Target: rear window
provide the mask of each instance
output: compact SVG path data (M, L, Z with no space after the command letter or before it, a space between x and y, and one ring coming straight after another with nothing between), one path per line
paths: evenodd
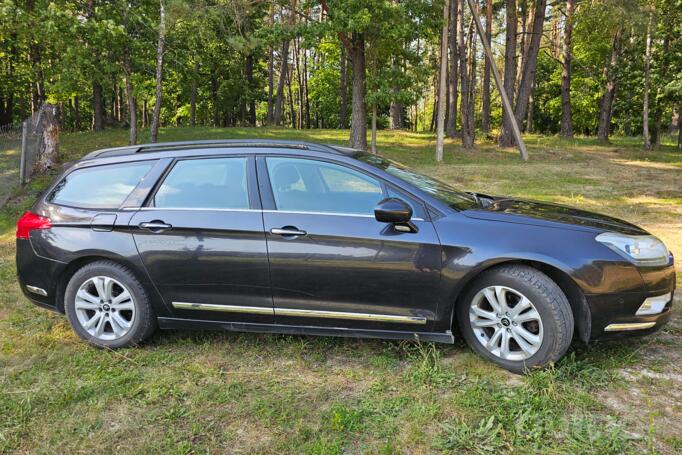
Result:
M217 209L249 209L249 203L247 185L247 157L230 157L224 158L194 159L177 162L157 191L154 200L154 206L158 208L173 208L177 209L188 208Z
M113 209L120 207L128 196L152 167L153 161L138 162L97 166L75 170L67 175L56 187L48 197L48 201L56 204L84 208Z

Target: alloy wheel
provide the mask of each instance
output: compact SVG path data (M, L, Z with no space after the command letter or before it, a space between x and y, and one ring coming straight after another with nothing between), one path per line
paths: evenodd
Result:
M122 283L108 276L96 276L86 280L79 288L76 294L74 307L78 321L83 329L92 336L100 340L114 340L125 336L130 330L134 322L136 307L132 294Z
M478 342L494 355L505 360L514 361L520 361L528 359L540 349L543 339L543 324L539 313L533 303L519 291L505 286L489 286L480 290L473 298L469 310L469 318L472 329Z

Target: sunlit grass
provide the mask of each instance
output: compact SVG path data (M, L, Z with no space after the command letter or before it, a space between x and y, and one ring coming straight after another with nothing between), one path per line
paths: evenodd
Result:
M58 453L119 451L126 453L402 453L467 452L564 453L634 453L649 449L649 408L654 414L653 448L673 454L680 449L679 396L669 393L681 384L670 379L682 360L682 331L676 322L652 338L585 347L577 343L556 367L524 377L513 376L478 358L459 341L453 346L361 340L229 333L169 332L159 334L141 348L115 351L92 350L73 335L65 318L30 305L17 288L14 265L14 221L51 179L50 175L35 179L25 190L17 190L0 213L0 453ZM478 142L476 151L464 151L454 139L446 142L444 163L435 162L435 138L429 133L379 131L380 152L465 189L559 202L606 213L640 224L665 240L678 257L682 257L682 154L667 146L656 152L644 152L636 139L614 138L610 145L588 138L565 139L527 135L531 161L523 164L515 149L498 150L493 140ZM330 130L162 128L159 140L250 138L297 139L346 145L349 131ZM65 134L61 146L64 161L73 160L94 149L127 144L126 130L109 130L99 133ZM665 376L642 378L634 374L642 367ZM675 318L681 317L679 297L675 307Z

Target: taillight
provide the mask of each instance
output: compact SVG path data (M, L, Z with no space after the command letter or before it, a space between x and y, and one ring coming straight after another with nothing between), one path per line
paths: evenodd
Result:
M50 229L52 226L50 219L33 213L29 211L26 211L17 222L16 237L18 239L29 239L30 231L37 229Z

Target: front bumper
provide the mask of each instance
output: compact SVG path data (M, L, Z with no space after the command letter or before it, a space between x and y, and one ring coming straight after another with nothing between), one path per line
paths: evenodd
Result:
M631 292L585 295L590 313L590 341L644 335L655 332L665 325L672 318L672 307L675 290L675 270L672 264L664 267L640 270L644 283L645 290L641 292ZM636 315L638 310L647 298L660 296L668 293L672 296L669 301L663 308L660 313L648 315Z

